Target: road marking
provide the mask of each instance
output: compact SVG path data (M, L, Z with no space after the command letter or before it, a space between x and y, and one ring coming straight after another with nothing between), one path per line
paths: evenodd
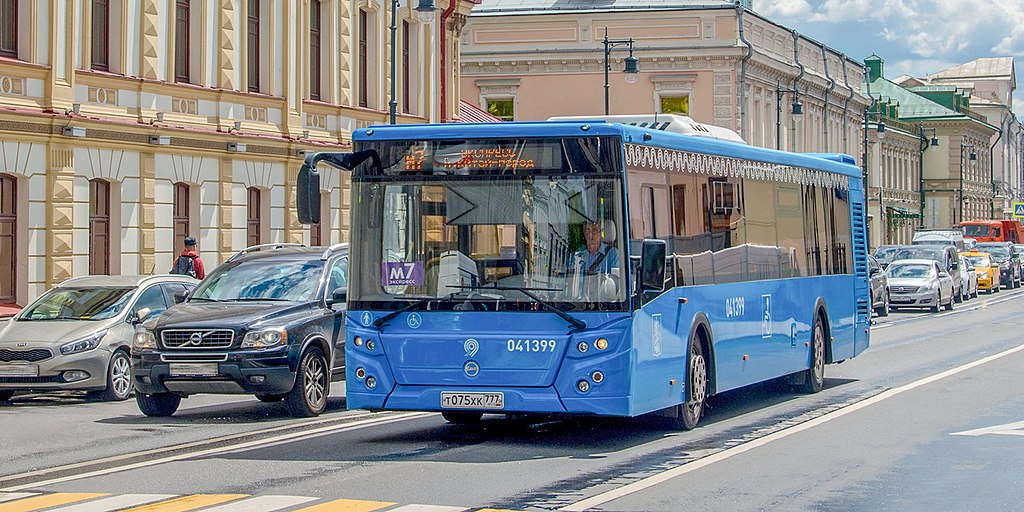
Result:
M177 495L171 494L127 494L104 498L87 502L54 509L47 512L106 512L114 510L118 510L173 498Z
M104 493L56 493L51 494L36 496L4 504L0 504L0 512L27 512L49 508L109 495Z
M396 503L386 502L355 500L341 499L315 505L314 506L297 510L294 512L369 512L394 505Z
M0 493L0 502L11 501L24 498L38 495L40 493L24 492L14 492L10 493Z
M679 476L727 459L772 442L812 428L875 404L900 394L1024 350L1024 344L1013 348L919 380L896 388L890 389L862 401L757 439L712 454L697 460L636 481L624 486L604 492L559 509L563 511L580 512L657 485Z
M129 509L122 512L185 512L240 499L250 496L245 494L197 494L177 498L152 504Z
M202 512L271 512L307 503L319 499L314 497L279 495L266 495L253 497L206 509Z
M124 454L48 468L0 477L0 482L15 481L41 475L68 471L100 464L118 462L138 457L178 451L250 437L285 430L293 430L326 423L332 423L373 416L378 413L365 412L360 414L348 415L342 417L322 418L274 427L266 429L229 435L202 440Z
M309 430L290 433L263 439L174 455L156 459L97 470L40 481L32 482L0 489L0 492L18 491L92 477L105 475L182 460L234 451L242 449L253 448L299 438L305 439L313 436L344 432L355 430L371 426L378 426L425 417L437 413L427 413L406 413L394 415L384 420L374 418L345 424L317 428ZM0 512L6 512L1 508Z
M1024 436L1024 421L1018 422L971 430L953 433L950 435L969 436L978 436L991 434L1017 436Z
M469 510L468 508L462 507L441 506L433 505L411 504L388 510L388 512L463 512Z

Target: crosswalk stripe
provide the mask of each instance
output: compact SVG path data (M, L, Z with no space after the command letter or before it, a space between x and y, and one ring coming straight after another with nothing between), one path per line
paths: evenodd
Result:
M270 495L249 498L203 510L203 512L271 512L318 500L318 498L301 496Z
M244 498L250 496L245 494L197 494L177 498L152 504L129 509L123 512L184 512L206 507Z
M309 507L300 509L294 512L368 512L381 509L390 506L395 505L395 503L387 502L369 501L340 499L318 504Z
M463 507L439 506L435 505L411 504L388 510L388 512L464 512L470 509Z
M127 494L114 496L77 504L65 506L48 512L105 512L127 508L169 499L177 495L159 494Z
M108 496L108 494L102 493L55 493L50 494L35 496L11 502L0 504L0 512L28 512L72 503L100 497Z
M0 493L0 502L11 501L27 497L38 495L40 493L22 492L13 492L9 493Z

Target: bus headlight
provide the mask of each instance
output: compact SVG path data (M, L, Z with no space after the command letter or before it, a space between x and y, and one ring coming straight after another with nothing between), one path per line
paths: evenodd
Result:
M578 351L581 353L586 353L589 349L589 344L585 341L580 341L578 345Z
M608 348L608 340L604 338L600 338L595 341L595 347L600 350L604 350Z
M578 381L577 386L578 390L583 393L584 393L588 392L590 388L590 384L587 380L583 379L583 380Z
M281 327L270 328L251 331L246 333L241 344L241 348L266 348L285 344L287 341L287 332L285 328Z

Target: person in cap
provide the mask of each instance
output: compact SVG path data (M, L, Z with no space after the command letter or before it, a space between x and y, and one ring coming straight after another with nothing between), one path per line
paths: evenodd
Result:
M189 275L201 280L205 277L205 268L197 250L197 242L195 238L187 235L184 240L184 249L178 257L174 261L170 274L176 274Z

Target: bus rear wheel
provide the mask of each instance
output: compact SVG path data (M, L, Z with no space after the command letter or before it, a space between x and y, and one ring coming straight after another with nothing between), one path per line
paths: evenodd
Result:
M816 315L812 332L812 339L810 349L810 367L803 372L804 376L804 381L800 389L806 393L817 393L822 389L824 378L825 352L825 331L820 314Z
M700 335L695 331L689 342L687 376L687 395L684 403L678 406L678 420L681 427L686 430L693 430L698 424L703 412L708 389L707 374L708 376L707 361L703 352Z

